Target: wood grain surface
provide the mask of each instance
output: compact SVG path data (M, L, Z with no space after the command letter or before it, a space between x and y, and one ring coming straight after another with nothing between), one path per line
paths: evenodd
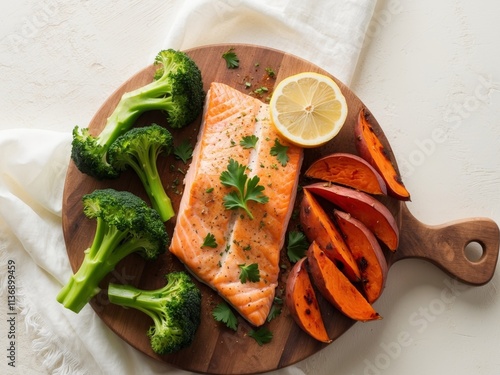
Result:
M158 356L151 351L146 332L152 322L147 316L139 312L110 304L106 296L106 286L108 282L127 283L146 289L158 288L164 284L164 274L184 267L170 254L166 253L160 260L148 263L134 254L125 259L101 284L103 290L90 302L96 313L120 338L147 355L187 371L214 374L241 374L260 373L281 368L305 359L327 346L309 337L296 325L285 307L279 317L266 324L274 335L271 343L260 346L247 334L253 328L240 317L237 333L214 321L210 312L222 300L207 286L199 284L203 297L202 321L194 343L190 347L172 355ZM436 226L428 226L418 221L411 213L404 202L386 197L381 199L395 216L401 232L400 245L396 253L385 252L389 265L406 258L418 258L430 261L458 280L473 285L481 285L490 281L496 266L499 247L499 229L496 223L486 218L471 218ZM261 99L266 101L276 83L292 74L305 71L313 71L328 75L324 70L302 59L279 51L253 45L210 45L187 51L201 69L206 90L213 81L222 82L249 94L256 88L264 86L269 90ZM148 200L138 179L131 171L124 172L117 180L99 181L82 174L70 161L63 196L63 230L69 258L73 270L77 270L83 259L83 252L91 243L95 228L95 222L86 218L82 211L81 197L95 189L108 187L130 191ZM349 114L345 125L337 137L323 147L305 151L303 171L316 159L332 152L347 152L356 153L353 128L360 109L368 110L357 96L338 80L349 107ZM93 134L98 134L123 93L143 85L151 81L155 67L150 65L125 82L98 110L88 126ZM159 168L168 195L173 199L174 208L178 207L183 188L182 181L188 166L173 157L159 159ZM329 334L334 340L349 329L354 323L323 301L319 300ZM201 118L181 131L174 131L176 145L187 138L194 146ZM232 46L240 59L240 66L236 69L227 69L221 55ZM138 125L147 125L153 122L167 126L163 114L152 112L139 117ZM284 296L284 288L290 264L282 250L282 270L277 295ZM477 242L483 252L478 260L470 261L466 255L466 247L471 242ZM374 129L387 147L394 162L395 158L379 124L374 120ZM265 70L268 66L276 72L276 78L270 78ZM172 235L175 218L166 224L168 232ZM288 230L296 230L298 223L292 220ZM246 81L252 84L249 90L245 85ZM376 321L362 324L377 324Z

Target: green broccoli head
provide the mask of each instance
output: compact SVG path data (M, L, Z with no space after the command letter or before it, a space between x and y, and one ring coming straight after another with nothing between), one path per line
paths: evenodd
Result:
M204 103L205 95L201 73L197 65L187 54L172 49L168 49L159 52L155 59L155 64L160 66L155 73L154 79L159 89L166 91L163 110L166 112L169 125L173 128L180 128L194 121L201 112Z
M95 177L99 179L110 179L118 177L119 173L106 161L106 151L105 146L100 145L97 138L91 135L88 128L79 128L77 125L73 130L73 135L71 157L75 164L81 172Z
M167 284L162 288L154 290L141 290L129 285L108 284L108 297L111 302L120 306L134 308L146 314L152 318L154 324L149 328L146 334L150 339L151 346L154 352L161 355L173 353L188 346L192 343L201 320L201 292L186 272L172 272L166 275Z
M91 246L85 252L84 259L78 270L61 290L56 299L67 308L77 313L100 291L99 284L105 276L113 270L118 263L128 255L136 252L148 260L156 259L161 253L165 252L168 241L168 236L165 226L158 213L147 205L143 200L130 192L111 189L102 189L83 196L83 212L88 217L97 221L96 230Z
M115 170L121 171L131 167L136 173L140 179L150 199L153 208L158 211L163 221L167 221L174 216L174 210L170 199L166 193L159 174L157 166L157 161L158 157L161 153L170 154L173 148L173 139L171 133L166 129L158 125L154 124L153 125L144 127L134 128L117 138L110 147L108 153L110 163Z
M89 218L96 218L98 223L96 235L100 237L102 230L107 242L100 241L92 245L89 255L96 255L101 252L101 256L108 255L108 262L112 259L115 264L124 257L133 252L139 252L145 259L153 260L166 250L168 236L164 224L156 210L150 208L145 201L129 191L119 191L110 188L95 190L82 198L84 207L84 214Z
M133 127L136 121L141 114L148 111L158 110L166 113L169 124L172 128L180 128L194 121L202 111L205 95L201 73L195 62L184 52L167 49L159 52L155 59L155 65L160 65L155 73L153 81L132 91L124 93L112 113L107 119L103 129L99 135L95 136L90 135L88 128L74 127L71 157L81 172L99 179L115 178L120 174L109 164L108 155L109 148L115 140Z

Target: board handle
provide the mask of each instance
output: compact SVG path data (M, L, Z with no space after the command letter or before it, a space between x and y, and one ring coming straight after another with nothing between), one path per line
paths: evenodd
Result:
M440 225L426 225L417 220L402 202L400 222L400 241L398 250L392 255L391 264L403 259L412 258L417 258L429 261L437 266L453 277L465 283L476 286L483 285L490 281L494 274L498 258L500 243L500 233L498 225L492 220L487 218L473 218L454 221ZM466 248L470 243L477 243L482 252L477 259L469 259Z

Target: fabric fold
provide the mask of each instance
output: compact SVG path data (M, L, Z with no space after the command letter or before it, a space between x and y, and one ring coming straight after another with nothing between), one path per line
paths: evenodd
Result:
M203 45L225 43L240 43L257 44L285 51L310 61L326 70L347 85L351 82L367 29L375 8L376 0L324 1L313 6L310 2L299 0L284 0L273 2L258 0L235 0L229 1L197 0L190 2L185 2L180 9L175 22L165 39L164 46L185 49Z

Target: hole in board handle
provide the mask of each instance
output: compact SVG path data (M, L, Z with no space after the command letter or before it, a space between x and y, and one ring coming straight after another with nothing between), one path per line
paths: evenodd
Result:
M479 242L475 241L471 241L465 246L464 251L465 257L471 262L478 262L482 257L484 253L484 246Z

